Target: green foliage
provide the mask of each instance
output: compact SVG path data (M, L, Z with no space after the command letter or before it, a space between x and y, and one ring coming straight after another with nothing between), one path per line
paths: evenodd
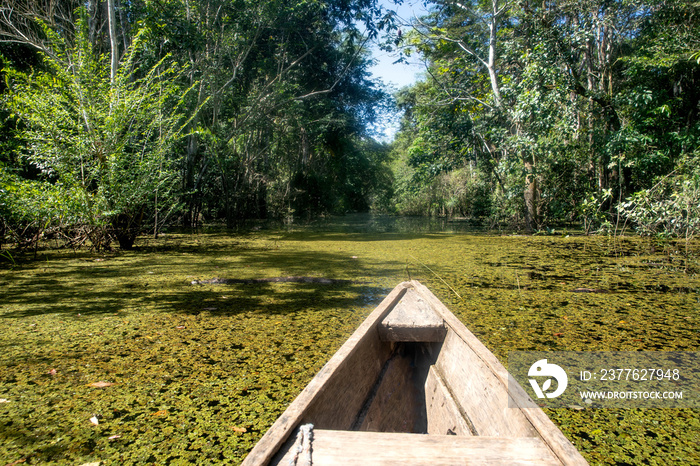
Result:
M26 207L18 212L22 223L29 224L58 221L64 227L88 227L89 234L96 248L108 247L110 233L116 237L122 247L129 248L147 220L155 218L156 212L169 202L175 181L174 162L171 151L183 127L181 88L174 84L181 71L165 58L149 68L142 68L140 60L145 44L138 34L111 82L109 57L96 55L88 41L85 24L80 21L75 45L71 45L46 27L46 33L52 40L53 54L44 56L44 69L28 73L5 69L12 87L7 105L21 120L24 129L17 135L24 143L23 157L41 172L38 180L18 183L13 195ZM154 196L158 196L160 205L154 205Z
M631 222L640 234L651 236L682 237L689 241L700 233L700 168L696 157L692 162L688 160L684 167L661 179L654 187L636 192L623 202L618 204L618 211Z
M611 219L607 211L603 209L604 205L609 202L612 196L612 191L608 189L603 191L600 195L590 194L582 200L579 206L579 211L583 224L583 228L586 234L596 231L610 231Z
M380 85L370 78L367 42L397 22L373 0L354 2L175 0L122 4L116 33L104 26L104 11L93 10L59 18L33 15L27 43L43 51L44 63L22 60L6 45L4 128L14 132L1 138L7 185L3 218L3 236L30 244L42 235L63 235L77 244L90 232L99 248L115 238L126 248L144 228L156 233L166 220L194 226L204 221L224 221L230 226L250 218L310 217L372 208L387 212L470 217L531 230L582 220L588 232L606 226L632 194L648 191L700 145L698 34L698 5L678 0L646 4L636 1L520 4L489 1L437 1L410 33L389 32L383 46L398 45L406 54L420 52L428 62L427 80L395 96L405 120L392 151L371 142L369 128L390 102ZM106 47L113 35L119 40L120 68L111 80L109 61L115 49ZM647 192L647 196L687 196L681 181L675 188ZM64 210L52 213L40 206L53 203ZM26 14L17 31L30 23Z
M225 2L217 0L198 0L185 9L178 1L156 11L147 21L154 41L166 41L168 50L191 63L191 73L200 79L199 99L206 95L211 96L192 126L194 130L188 139L182 167L186 223L223 220L231 226L248 218L302 216L367 208L369 191L357 184L357 179L372 179L372 162L362 157L362 144L377 109L385 98L384 92L368 79L368 56L355 18L369 24L368 34L376 33L374 1L352 2Z
M18 242L27 241L27 244L33 244L43 237L50 235L64 236L69 234L70 230L84 222L86 218L90 218L91 205L84 190L79 189L74 186L65 186L61 182L51 183L35 180L26 180L11 174L5 167L0 167L0 215L3 219L6 237L4 239L9 242ZM94 236L93 241L98 245L107 239ZM97 233L90 231L93 235Z
M106 248L110 238L118 239L122 247L130 247L137 233L147 230L157 233L164 222L178 220L189 226L206 221L224 221L231 226L247 218L285 217L292 213L303 217L368 209L370 204L385 205L391 183L384 161L387 151L368 142L369 129L378 112L389 104L381 85L369 79L367 41L392 21L379 21L384 13L375 0L315 2L269 2L206 0L176 1L120 4L116 32L106 26L106 9L96 9L92 3L76 15L56 18L48 14L32 15L29 7L17 29L0 30L0 36L11 34L43 52L44 62L36 68L4 66L11 88L6 90L7 110L20 119L19 130L10 141L0 140L10 155L2 159L19 178L48 184L52 189L79 190L86 207L72 221L74 232L100 231ZM112 80L110 62L118 52L119 68ZM16 215L7 221L15 232L23 230ZM68 223L61 233L79 241L85 234L70 235ZM116 37L117 47L105 47Z
M405 212L435 214L454 197L449 190L434 190L436 180L469 166L479 171L491 194L490 213L496 223L539 229L559 223L582 220L586 232L611 227L620 202L628 213L646 197L653 203L676 193L675 199L692 199L691 188L681 188L685 180L672 189L648 191L658 180L675 170L679 162L700 148L700 115L698 111L700 68L697 57L700 9L696 3L679 1L657 2L652 5L633 1L559 3L504 5L499 2L457 2L439 1L428 17L422 18L403 45L421 51L429 62L428 78L399 96L405 112L402 140L411 141L397 149L398 168L397 205ZM694 209L687 212L678 206L665 208L666 222L688 226L685 215L698 216ZM654 226L679 235L683 229ZM640 193L634 202L624 200L633 193ZM651 225L649 219L636 216L637 221Z

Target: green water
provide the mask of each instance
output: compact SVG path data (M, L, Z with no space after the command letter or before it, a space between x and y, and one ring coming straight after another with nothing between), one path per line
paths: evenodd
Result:
M24 464L81 464L100 460L105 464L182 464L239 463L269 426L389 290L408 277L422 281L505 363L511 350L657 350L700 351L700 288L697 244L690 244L688 260L684 244L660 244L636 238L585 237L576 235L514 236L470 232L468 225L453 222L350 216L309 226L268 229L242 234L219 232L165 235L157 240L141 239L138 251L101 254L66 251L40 251L35 261L3 262L0 279L0 464L24 460ZM700 411L691 409L583 410L562 409L546 411L592 464L700 464ZM212 278L260 278L290 275L313 276L356 280L355 284L267 283L252 285L190 285L191 281ZM115 383L102 389L88 385L100 381Z

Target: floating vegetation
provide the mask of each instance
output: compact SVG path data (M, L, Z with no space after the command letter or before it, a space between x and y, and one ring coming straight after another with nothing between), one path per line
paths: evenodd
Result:
M649 350L700 351L700 285L696 276L673 264L682 260L663 250L650 251L642 240L577 237L526 237L442 232L346 231L337 228L260 231L234 237L221 233L167 235L158 240L143 240L136 251L96 255L85 252L40 251L35 262L15 256L11 268L0 269L2 350L0 358L0 464L79 464L101 461L105 464L184 464L239 463L271 424L391 288L409 276L427 284L503 362L513 350ZM598 410L551 410L547 412L592 464L671 464L700 462L700 413L692 410ZM273 277L315 277L339 280L335 283L263 281ZM232 283L190 285L213 277L229 277Z

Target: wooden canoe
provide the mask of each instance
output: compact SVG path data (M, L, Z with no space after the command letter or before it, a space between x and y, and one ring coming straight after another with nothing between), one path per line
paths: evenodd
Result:
M419 464L442 465L467 464L550 464L581 465L588 463L542 410L534 406L522 388L508 390L508 372L492 353L423 285L415 280L399 284L369 316L277 420L244 460L243 466L276 464L287 465L398 465Z

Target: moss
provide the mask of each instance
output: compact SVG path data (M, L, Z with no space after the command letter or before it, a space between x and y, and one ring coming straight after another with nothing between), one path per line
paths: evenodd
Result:
M141 238L135 251L96 255L85 252L42 251L36 261L17 260L15 268L0 271L2 289L0 379L0 421L0 462L26 460L26 464L79 464L98 460L108 464L238 464L269 426L389 290L410 275L428 285L503 362L512 350L668 350L699 351L700 329L698 280L672 251L651 253L643 241L579 237L516 237L441 232L405 233L326 228L259 232L231 237L225 233L168 235L156 241ZM549 414L592 464L667 464L699 461L697 410L552 410ZM353 284L274 283L193 286L190 281L211 278L258 278L290 275L317 276L356 280ZM115 383L102 389L87 386L97 380ZM578 287L597 292L574 292Z

